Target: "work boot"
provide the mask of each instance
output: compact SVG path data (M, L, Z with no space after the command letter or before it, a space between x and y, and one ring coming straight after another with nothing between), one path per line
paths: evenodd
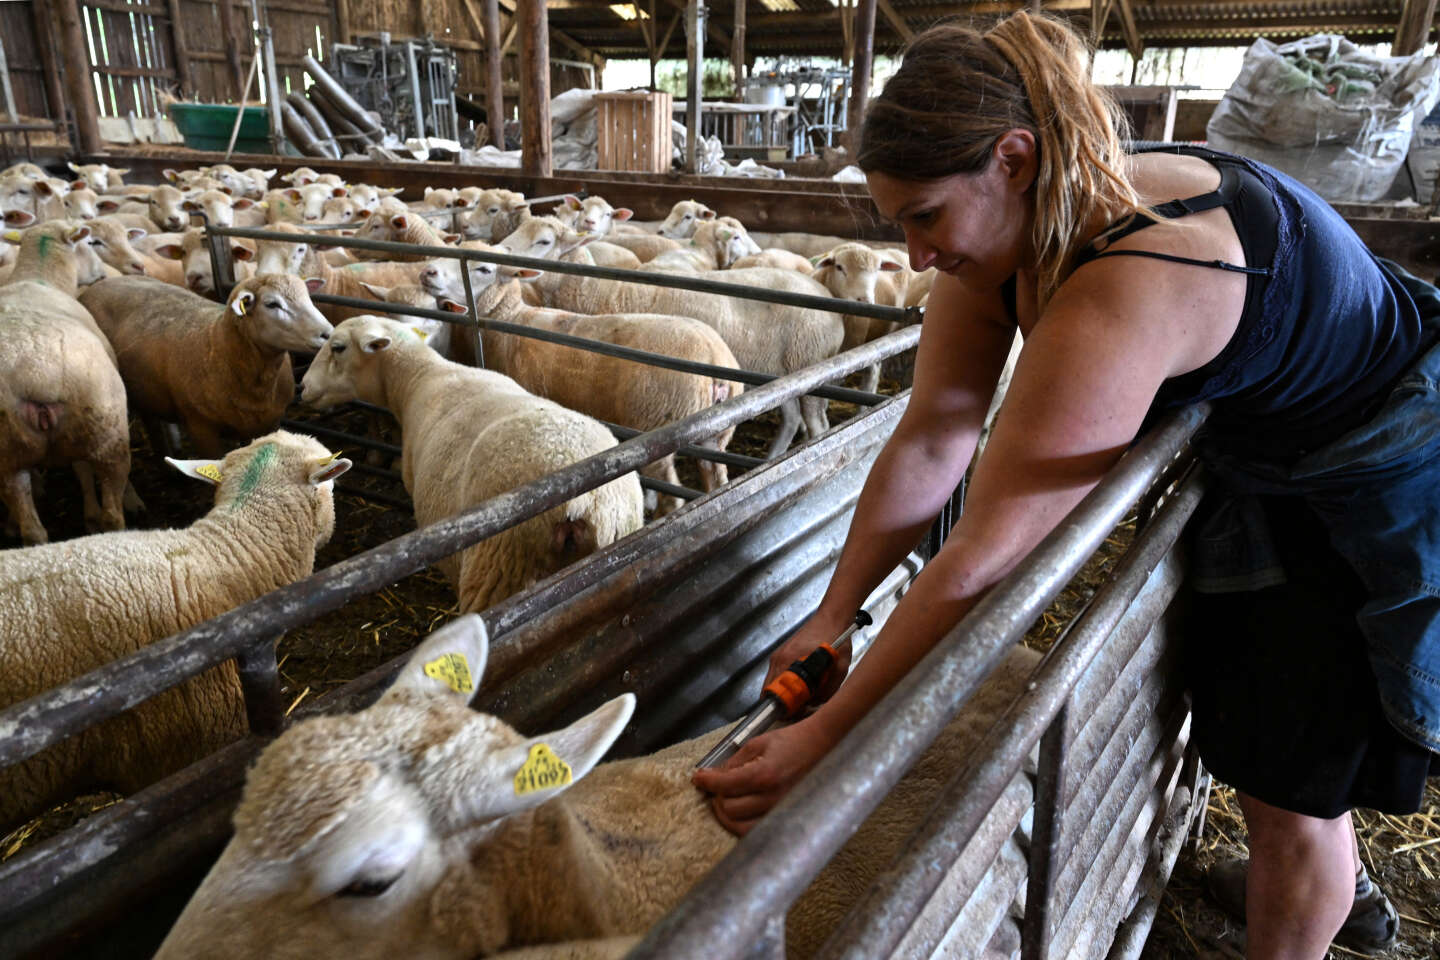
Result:
M1349 914L1333 942L1348 949L1369 953L1385 950L1394 945L1398 937L1398 916L1394 906L1362 866L1356 874L1355 898ZM1246 918L1246 879L1248 871L1248 860L1230 860L1213 865L1207 873L1207 885L1212 897L1230 916L1243 924Z

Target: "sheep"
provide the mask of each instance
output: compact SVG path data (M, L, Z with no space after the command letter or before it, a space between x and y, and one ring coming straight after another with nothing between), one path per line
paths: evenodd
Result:
M487 331L482 334L486 366L513 378L525 389L602 420L645 431L677 421L739 394L744 390L740 382L658 368L640 368L630 361L529 338ZM698 321L685 317L642 314L590 316L532 307L522 301L518 279L501 279L496 273L533 280L538 270L497 270L490 265L473 261L471 269L478 316L619 345L695 362L737 369L735 357L718 333ZM436 261L421 276L422 286L444 304L464 300L459 261ZM645 467L642 473L664 483L679 484L673 453ZM725 464L701 460L702 484L708 493L729 480ZM727 449L733 429L702 444L717 450ZM655 502L661 513L684 505L678 497L666 497Z
M348 196L347 188L319 183L312 183L305 186L269 191L264 200L268 223L290 222L294 223L319 222L325 202L329 199Z
M364 221L368 215L354 199L348 195L344 197L330 197L324 201L319 219L323 224L346 223L359 223Z
M15 704L313 572L316 549L328 541L334 526L331 482L350 466L311 438L277 432L230 454L221 462L175 464L193 476L218 483L213 509L186 528L98 534L57 544L4 551L0 560L0 707ZM234 662L229 661L116 717L50 747L25 763L0 770L0 830L78 792L104 787L131 793L243 736L246 728L244 702Z
M252 167L240 172L242 176L249 180L249 185L243 194L249 198L259 200L263 199L269 188L269 181L274 178L277 171L274 167L268 170Z
M95 192L85 187L74 187L61 198L67 215L68 219L91 220L100 215L97 206L99 199Z
M146 273L146 264L144 256L134 248L131 241L146 236L143 232L126 226L108 217L100 217L88 222L91 234L87 242L102 262L127 275L142 275Z
M612 233L607 236L606 242L631 251L642 264L653 260L657 257L670 251L680 250L685 246L682 242L664 237L646 234Z
M314 169L307 166L301 166L283 175L279 179L297 188L318 182L319 174Z
M374 297L367 284L383 286L414 284L427 264L423 262L358 262L338 269L331 266L315 249L310 234L293 225L277 224L274 231L294 234L296 239L290 242L273 240L260 241L257 246L256 270L260 273L281 273L318 279L328 294L361 299L384 299ZM333 325L351 317L369 313L375 310L332 304L320 304L319 309Z
M657 231L659 236L679 240L686 240L693 236L695 229L701 222L715 219L717 213L707 206L695 200L689 200L676 203Z
M723 729L646 756L598 764L634 714L635 695L626 693L559 730L526 738L495 716L473 713L467 704L483 675L489 647L483 621L477 616L461 618L424 640L381 699L361 713L308 718L269 744L251 769L234 820L235 834L155 955L160 960L212 954L232 958L381 960L399 955L454 960L497 955L511 945L568 944L591 937L599 956L619 956L627 938L644 934L735 847L737 840L715 821L709 802L690 782L694 767ZM1040 656L1017 645L787 912L787 956L812 957L882 870L898 857L996 718L1021 694Z
M363 316L344 321L310 366L302 382L302 401L323 408L358 398L388 408L402 424L402 479L413 500L416 523L427 526L617 444L610 432L596 421L526 392L507 376L447 361L428 347L409 325L376 316ZM462 612L483 609L641 527L643 498L636 474L628 473L446 559L438 565L456 588Z
M475 209L462 214L460 231L464 239L497 242L507 236L532 215L525 196L518 192L499 188L484 190L474 204Z
M7 227L15 228L28 226L35 223L65 217L63 198L66 191L59 188L48 179L33 179L18 172L8 172L0 177L0 212Z
M267 216L266 211L253 201L245 197L236 198L217 190L207 190L183 201L182 208L189 213L203 213L211 226L228 227L238 226L247 227L260 227L266 223Z
M102 212L146 216L154 225L154 230L176 232L187 228L189 221L188 211L184 208L185 196L176 186L162 185L155 188L143 202L136 200L114 203L102 200L98 206Z
M454 234L442 235L423 218L408 210L402 213L390 213L383 201L380 209L369 217L356 232L356 237L372 240L434 246L441 246L452 240L458 240L459 236ZM359 259L412 262L430 259L422 254L405 254L357 249L353 251Z
M349 197L353 199L366 217L372 214L377 210L382 199L392 197L401 192L403 188L377 188L363 183L349 186Z
M645 313L694 317L717 331L733 352L742 369L778 375L799 370L836 354L843 340L844 328L839 316L821 311L639 284L562 275L557 282L541 288L544 301L549 306L586 314ZM555 259L581 247L587 240L549 218L535 218L499 245L507 253ZM786 450L802 424L813 439L829 428L825 400L808 395L782 403L780 428L768 451L771 458ZM699 277L826 297L825 288L807 276L768 268L699 273Z
M89 189L98 195L115 192L125 186L123 176L130 172L129 168L116 168L103 164L78 165L70 161L67 166L72 172L76 173Z
M437 303L437 298L419 284L406 283L388 287L362 282L362 286L368 291L371 297L389 304L403 305L432 310L448 310L457 314L467 313L469 309L460 303L460 298L449 298L444 305ZM426 344L446 359L456 359L451 352L453 324L440 320L383 311L378 309L373 312L385 314L401 322L408 323L423 337Z
M46 179L50 176L42 167L31 162L20 162L0 170L0 177L13 174L25 177L33 180Z
M700 222L687 244L677 250L662 254L645 264L648 270L679 270L693 272L727 269L737 258L759 252L759 248L750 239L742 224L730 216Z
M865 303L899 307L905 306L906 292L914 273L893 258L861 243L849 242L835 246L817 262L813 278L825 286L834 297ZM851 315L845 315L844 320L846 334L842 349L848 350L899 328L899 323ZM878 387L880 368L878 362L865 369L860 389L872 392Z
M451 215L447 218L426 217L432 223L450 231L458 231L462 213L454 208L465 206L464 201L460 199L458 190L447 188L435 188L427 186L424 190L424 196L422 202L410 204L410 208L420 214L432 214L436 211L449 211Z
M237 284L224 307L149 277L122 277L99 282L86 291L81 299L112 344L133 412L150 419L183 424L200 456L216 457L223 448L222 432L231 432L246 440L273 430L295 394L289 350L312 352L322 347L333 329L311 304L307 283L291 276L261 275ZM152 429L151 442L162 443L165 435Z
M10 278L0 291L0 411L0 497L25 544L45 544L49 537L35 509L31 491L31 471L38 467L72 464L81 482L87 530L117 530L124 527L122 500L131 463L125 393L111 346L88 311L74 298L83 273L97 277L100 264L88 242L92 228L73 221L54 221L28 230L20 240L20 250ZM93 481L98 478L101 495L97 501Z
M556 208L554 215L564 223L582 233L593 233L603 238L610 235L615 223L629 220L633 215L633 210L626 208L615 208L601 196L590 196L582 201L574 195L566 194L561 206Z
M222 163L198 168L201 172L221 183L230 196L255 200L263 198L264 191L263 187L257 191L257 182L228 164Z
M743 269L757 267L765 267L792 270L808 276L813 274L815 268L809 259L789 251L778 248L766 248L757 253L748 254L737 259L729 265L729 269Z
M215 284L208 240L204 231L199 228L192 228L185 232L180 256L182 279L174 282L167 273L165 279L204 297L214 297L217 292ZM229 242L234 274L237 281L248 279L256 274L252 262L255 257L256 242L245 238L229 237Z

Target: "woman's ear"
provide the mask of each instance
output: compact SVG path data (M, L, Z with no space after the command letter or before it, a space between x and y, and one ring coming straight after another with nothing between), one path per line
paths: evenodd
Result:
M1035 136L1031 131L1019 128L1012 128L1001 135L996 141L992 151L993 158L999 164L1007 182L1019 192L1027 191L1034 184L1038 168L1038 152Z

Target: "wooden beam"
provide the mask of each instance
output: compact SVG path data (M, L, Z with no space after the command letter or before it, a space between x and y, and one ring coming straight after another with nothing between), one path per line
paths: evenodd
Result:
M707 16L706 21L706 34L717 43L728 53L731 44L728 36L711 22ZM670 6L684 12L687 7L686 0L663 0Z
M685 17L686 23L687 56L686 149L684 169L687 174L696 174L698 170L701 104L703 93L703 50L704 38L700 25L702 14L700 0L688 0Z
M1426 43L1433 24L1436 10L1436 0L1404 0L1391 53L1395 56L1408 56L1420 50Z
M514 42L517 36L519 27L518 18L512 18L509 28L501 44L501 57L505 56L509 54L510 49Z
M337 41L343 44L348 44L352 42L352 26L350 0L336 0L336 33Z
M39 55L44 73L48 105L47 115L52 119L63 122L65 114L65 98L59 65L56 59L54 17L50 0L34 0L32 11Z
M502 150L505 146L503 129L505 118L503 102L502 61L499 7L497 0L483 0L483 17L485 52L485 97L489 138L491 144Z
M734 84L737 98L744 103L745 81L745 61L744 57L745 45L747 0L734 0L733 23L733 39L730 51Z
M1092 47L1097 47L1103 35L1113 4L1113 0L1091 0L1089 35Z
M677 11L672 18L669 25L665 31L662 38L656 47L655 56L656 60L663 58L665 50L668 46L673 34L681 19L683 14L681 11Z
M75 118L79 150L87 155L99 152L101 144L98 125L98 109L81 18L76 0L57 0L56 10L59 20L62 50L71 105Z
M229 63L234 92L233 98L238 104L246 97L246 75L241 68L240 55L241 41L235 30L233 0L217 0L223 50Z
M467 19L470 25L473 36L478 40L483 39L484 33L481 11L476 7L476 0L463 0L462 6Z
M868 100L872 69L877 0L860 0L854 30L854 61L852 70L851 99L848 106L847 129L847 140L854 156L853 145L858 138Z
M1135 19L1131 0L1117 0L1123 34L1125 39L1126 46L1137 64L1143 55L1144 45Z
M553 173L550 110L550 78L548 20L544 0L520 0L515 18L521 41L520 75L521 93L522 170L529 176L550 177Z
M174 49L177 82L181 91L195 91L190 63L188 44L184 36L185 26L180 15L180 0L167 0L172 41Z
M914 32L907 24L903 17L899 15L889 0L877 0L877 8L904 41L908 42L913 38Z

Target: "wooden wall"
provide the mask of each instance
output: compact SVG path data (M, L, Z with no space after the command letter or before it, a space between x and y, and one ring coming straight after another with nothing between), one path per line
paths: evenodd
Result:
M39 56L40 42L36 35L34 2L0 2L0 37L3 41L10 74L10 80L17 110L21 115L32 118L54 118L55 112L47 98L43 67ZM4 111L4 101L0 99L0 114Z
M232 44L239 53L243 82L248 73L254 52L250 28L250 6L245 0L232 0L234 26L239 38L227 42L221 31L218 0L179 0L195 97L204 101L225 102L234 100L234 84L231 80L227 51ZM304 90L303 56L309 53L324 61L336 30L334 4L309 0L262 0L273 32L277 72L283 93L290 89ZM259 100L260 79L251 88L250 100Z

